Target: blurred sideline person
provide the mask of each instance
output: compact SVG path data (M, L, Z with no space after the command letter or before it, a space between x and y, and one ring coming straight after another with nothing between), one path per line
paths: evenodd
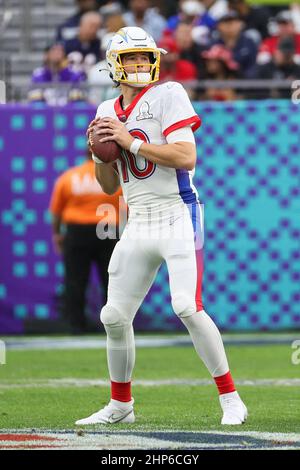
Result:
M113 196L107 196L102 190L95 178L94 163L89 152L86 160L83 164L70 168L57 178L51 198L50 209L52 216L52 222L53 242L55 251L63 256L65 275L64 284L65 290L63 298L64 306L63 312L70 325L72 334L84 333L88 324L85 315L86 293L92 262L96 263L98 272L102 282L101 284L105 303L108 281L107 267L116 241L119 219L119 198L122 194L120 190ZM99 239L97 235L100 228L98 224L103 224L104 234L110 229L110 235L105 239ZM105 213L101 215L101 207L104 203L112 205L111 211L104 207Z
M239 425L247 419L247 410L236 390L229 368L221 336L215 324L205 311L202 301L203 251L203 219L197 191L192 182L196 161L196 147L193 133L201 123L182 85L177 82L155 83L159 78L160 54L167 52L157 47L152 37L139 27L125 27L116 33L107 50L107 63L115 83L120 83L122 95L117 99L108 100L100 104L95 118L89 126L88 135L92 128L100 135L107 133L111 135L100 138L103 143L114 139L123 149L123 155L117 162L117 172L114 163L104 163L93 155L96 166L96 176L104 191L109 194L115 193L121 184L125 200L129 207L129 219L122 235L113 252L108 269L109 274L108 299L99 316L107 332L107 354L111 385L111 399L108 405L86 418L76 421L76 425L131 423L135 421L131 388L132 375L135 362L135 343L132 323L139 308L151 286L162 263L166 261L168 270L173 310L189 331L196 350L214 379L220 395L220 403L223 411L222 424Z

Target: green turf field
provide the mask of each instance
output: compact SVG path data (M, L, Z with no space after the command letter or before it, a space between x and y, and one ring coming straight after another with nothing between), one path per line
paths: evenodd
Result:
M0 429L26 428L43 429L73 429L75 420L86 416L105 405L109 399L109 387L95 385L87 386L83 379L97 379L108 380L105 350L88 349L78 350L22 351L7 351L7 365L0 366ZM129 427L133 430L179 429L184 430L225 430L220 424L221 413L215 385L193 385L188 382L194 379L209 379L209 375L194 351L192 347L165 347L161 348L138 348L134 380L149 381L184 379L188 383L146 386L142 384L132 387L135 400L136 423ZM250 416L247 423L243 425L243 431L258 431L300 433L300 388L293 385L259 385L239 385L239 391L248 407ZM233 375L236 380L280 379L291 379L300 378L300 366L293 365L291 361L292 350L290 345L258 345L256 346L227 346L227 351ZM68 385L67 379L79 379L74 385ZM241 431L240 426L229 429L233 431ZM126 427L119 425L118 430Z

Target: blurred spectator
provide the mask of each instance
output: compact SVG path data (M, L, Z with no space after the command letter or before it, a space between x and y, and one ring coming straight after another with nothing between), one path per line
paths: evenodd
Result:
M260 46L259 53L257 57L257 63L262 65L272 60L272 58L276 50L278 50L278 45L281 40L285 38L291 38L294 42L294 60L296 63L300 63L300 34L295 32L295 27L292 16L289 10L285 10L278 13L275 18L275 21L277 28L276 34L272 36L265 39Z
M57 178L51 197L50 210L52 217L53 242L55 251L63 256L65 275L64 285L65 289L63 300L64 304L63 312L70 325L72 333L83 333L87 326L85 314L85 297L91 266L95 261L100 277L104 303L106 302L106 296L108 280L107 268L116 240L116 234L119 221L119 198L121 194L120 190L111 197L104 193L95 178L93 161L88 153L88 158L83 164L69 169ZM110 238L100 239L96 236L99 229L99 224L103 224L104 232L107 233L106 226L110 227L111 233ZM105 205L102 220L96 213L101 204ZM108 204L112 205L112 210L108 210Z
M108 18L112 16L118 15L122 15L122 5L117 1L109 1L104 4L99 10L99 13L103 19L104 24Z
M251 5L245 0L228 0L228 5L230 10L236 11L245 24L245 31L253 33L253 39L258 43L263 39L268 36L268 23L270 16L270 11L264 6L259 6Z
M195 64L190 61L180 58L179 48L178 47L175 40L170 36L164 36L162 40L158 44L158 46L168 51L168 54L162 54L161 57L160 76L160 80L165 81L178 81L183 84L187 91L190 98L193 99L196 97L196 91L190 86L189 88L189 83L197 80L198 73Z
M113 33L126 26L123 17L123 15L119 14L114 14L107 16L105 23L105 27L103 31L103 36L107 34Z
M280 79L288 79L292 80L300 77L300 65L296 64L294 59L295 55L295 43L292 37L283 37L278 43L277 48L274 52L270 61L265 64L259 65L257 67L257 71L256 78L261 79ZM280 90L272 88L270 95L273 98L290 98L291 93L290 89L282 89Z
M44 65L38 69L34 70L31 79L32 85L28 97L29 101L43 101L50 105L65 104L69 101L70 87L76 86L85 79L85 75L79 72L75 72L68 63L63 45L60 43L55 43L46 49L44 57ZM54 84L59 83L71 84L69 87L54 87L38 86L52 83Z
M89 101L94 104L98 106L102 101L109 99L116 98L120 93L120 89L114 86L109 74L105 57L106 48L110 40L115 33L111 32L105 35L102 39L101 44L101 54L102 60L92 67L88 73L88 85L90 86L89 97Z
M203 52L202 56L205 60L205 79L214 80L220 80L222 81L237 78L239 68L239 64L235 62L230 51L223 46L216 44L208 50ZM214 88L212 81L212 86L210 86L206 89L202 99L206 99L210 100L219 101L235 100L238 97L234 89L230 88Z
M43 83L55 81L64 82L76 82L81 80L84 78L83 74L79 74L73 71L68 64L68 62L63 44L59 43L56 43L46 48L45 53L44 62L44 66L35 70L32 75L32 83Z
M64 41L69 40L75 38L78 32L80 21L82 16L86 13L90 11L97 11L98 7L98 3L97 0L76 0L77 6L78 4L78 9L77 13L68 19L61 25L57 28L56 41Z
M257 49L257 46L253 39L247 37L243 30L244 24L236 12L233 11L226 14L218 20L217 29L217 37L212 41L212 45L217 44L221 44L231 51L234 59L239 65L241 78L252 78L255 69Z
M227 0L202 0L202 2L208 14L215 20L217 20L222 16L228 12L228 7Z
M171 31L175 30L179 23L184 23L191 24L194 26L206 26L209 30L215 28L216 21L205 11L205 7L200 1L196 0L179 0L179 12L175 15L171 17L167 20L167 29Z
M177 10L177 0L176 1L172 0L164 0L163 2L160 0L152 0L152 6L157 8L160 12L165 18L168 18L176 14Z
M295 26L295 31L298 33L300 33L300 4L298 3L294 3L290 4L290 10L293 22Z
M239 68L239 64L233 59L231 51L227 49L221 45L217 44L212 46L209 50L203 52L202 56L205 60L205 65L206 69L205 78L211 78L219 80L223 80L236 78Z
M88 12L81 17L78 34L74 39L71 39L64 42L64 46L70 63L73 66L74 70L83 71L87 73L91 66L98 62L100 57L100 40L98 36L102 20L98 12Z
M90 85L89 100L92 104L98 105L105 100L117 97L120 92L118 88L114 86L108 72L105 55L108 44L113 35L121 28L125 26L123 16L114 8L109 9L107 4L104 17L104 28L102 32L100 55L101 60L90 69L88 73L88 84ZM116 5L114 3L110 5Z
M188 24L183 23L179 23L174 33L174 38L179 51L180 57L181 59L186 60L195 65L199 76L203 63L201 55L202 48L194 42L192 32L193 34L193 26Z
M159 41L166 26L166 19L154 8L150 8L150 0L130 0L129 5L129 11L125 12L123 16L124 21L127 26L135 26L143 28L149 34L153 37L156 42L160 42Z

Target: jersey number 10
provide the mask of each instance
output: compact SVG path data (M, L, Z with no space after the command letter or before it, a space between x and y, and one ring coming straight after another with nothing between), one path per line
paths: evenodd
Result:
M138 167L137 161L137 157L127 150L122 151L121 165L123 182L125 183L129 181L128 167L134 177L138 179L145 179L151 176L154 172L156 168L156 165L150 161L143 158L139 156L139 161L144 160L144 168L142 169ZM133 129L129 131L131 135L135 138L142 140L147 143L149 143L149 139L146 133L139 129Z

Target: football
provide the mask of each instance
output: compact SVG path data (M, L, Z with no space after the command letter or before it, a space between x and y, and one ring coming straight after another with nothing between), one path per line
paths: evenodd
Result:
M95 125L89 133L89 144L93 154L102 161L106 163L112 162L120 158L121 154L121 148L115 141L101 142L99 140L110 135L106 134L97 135L98 128Z

